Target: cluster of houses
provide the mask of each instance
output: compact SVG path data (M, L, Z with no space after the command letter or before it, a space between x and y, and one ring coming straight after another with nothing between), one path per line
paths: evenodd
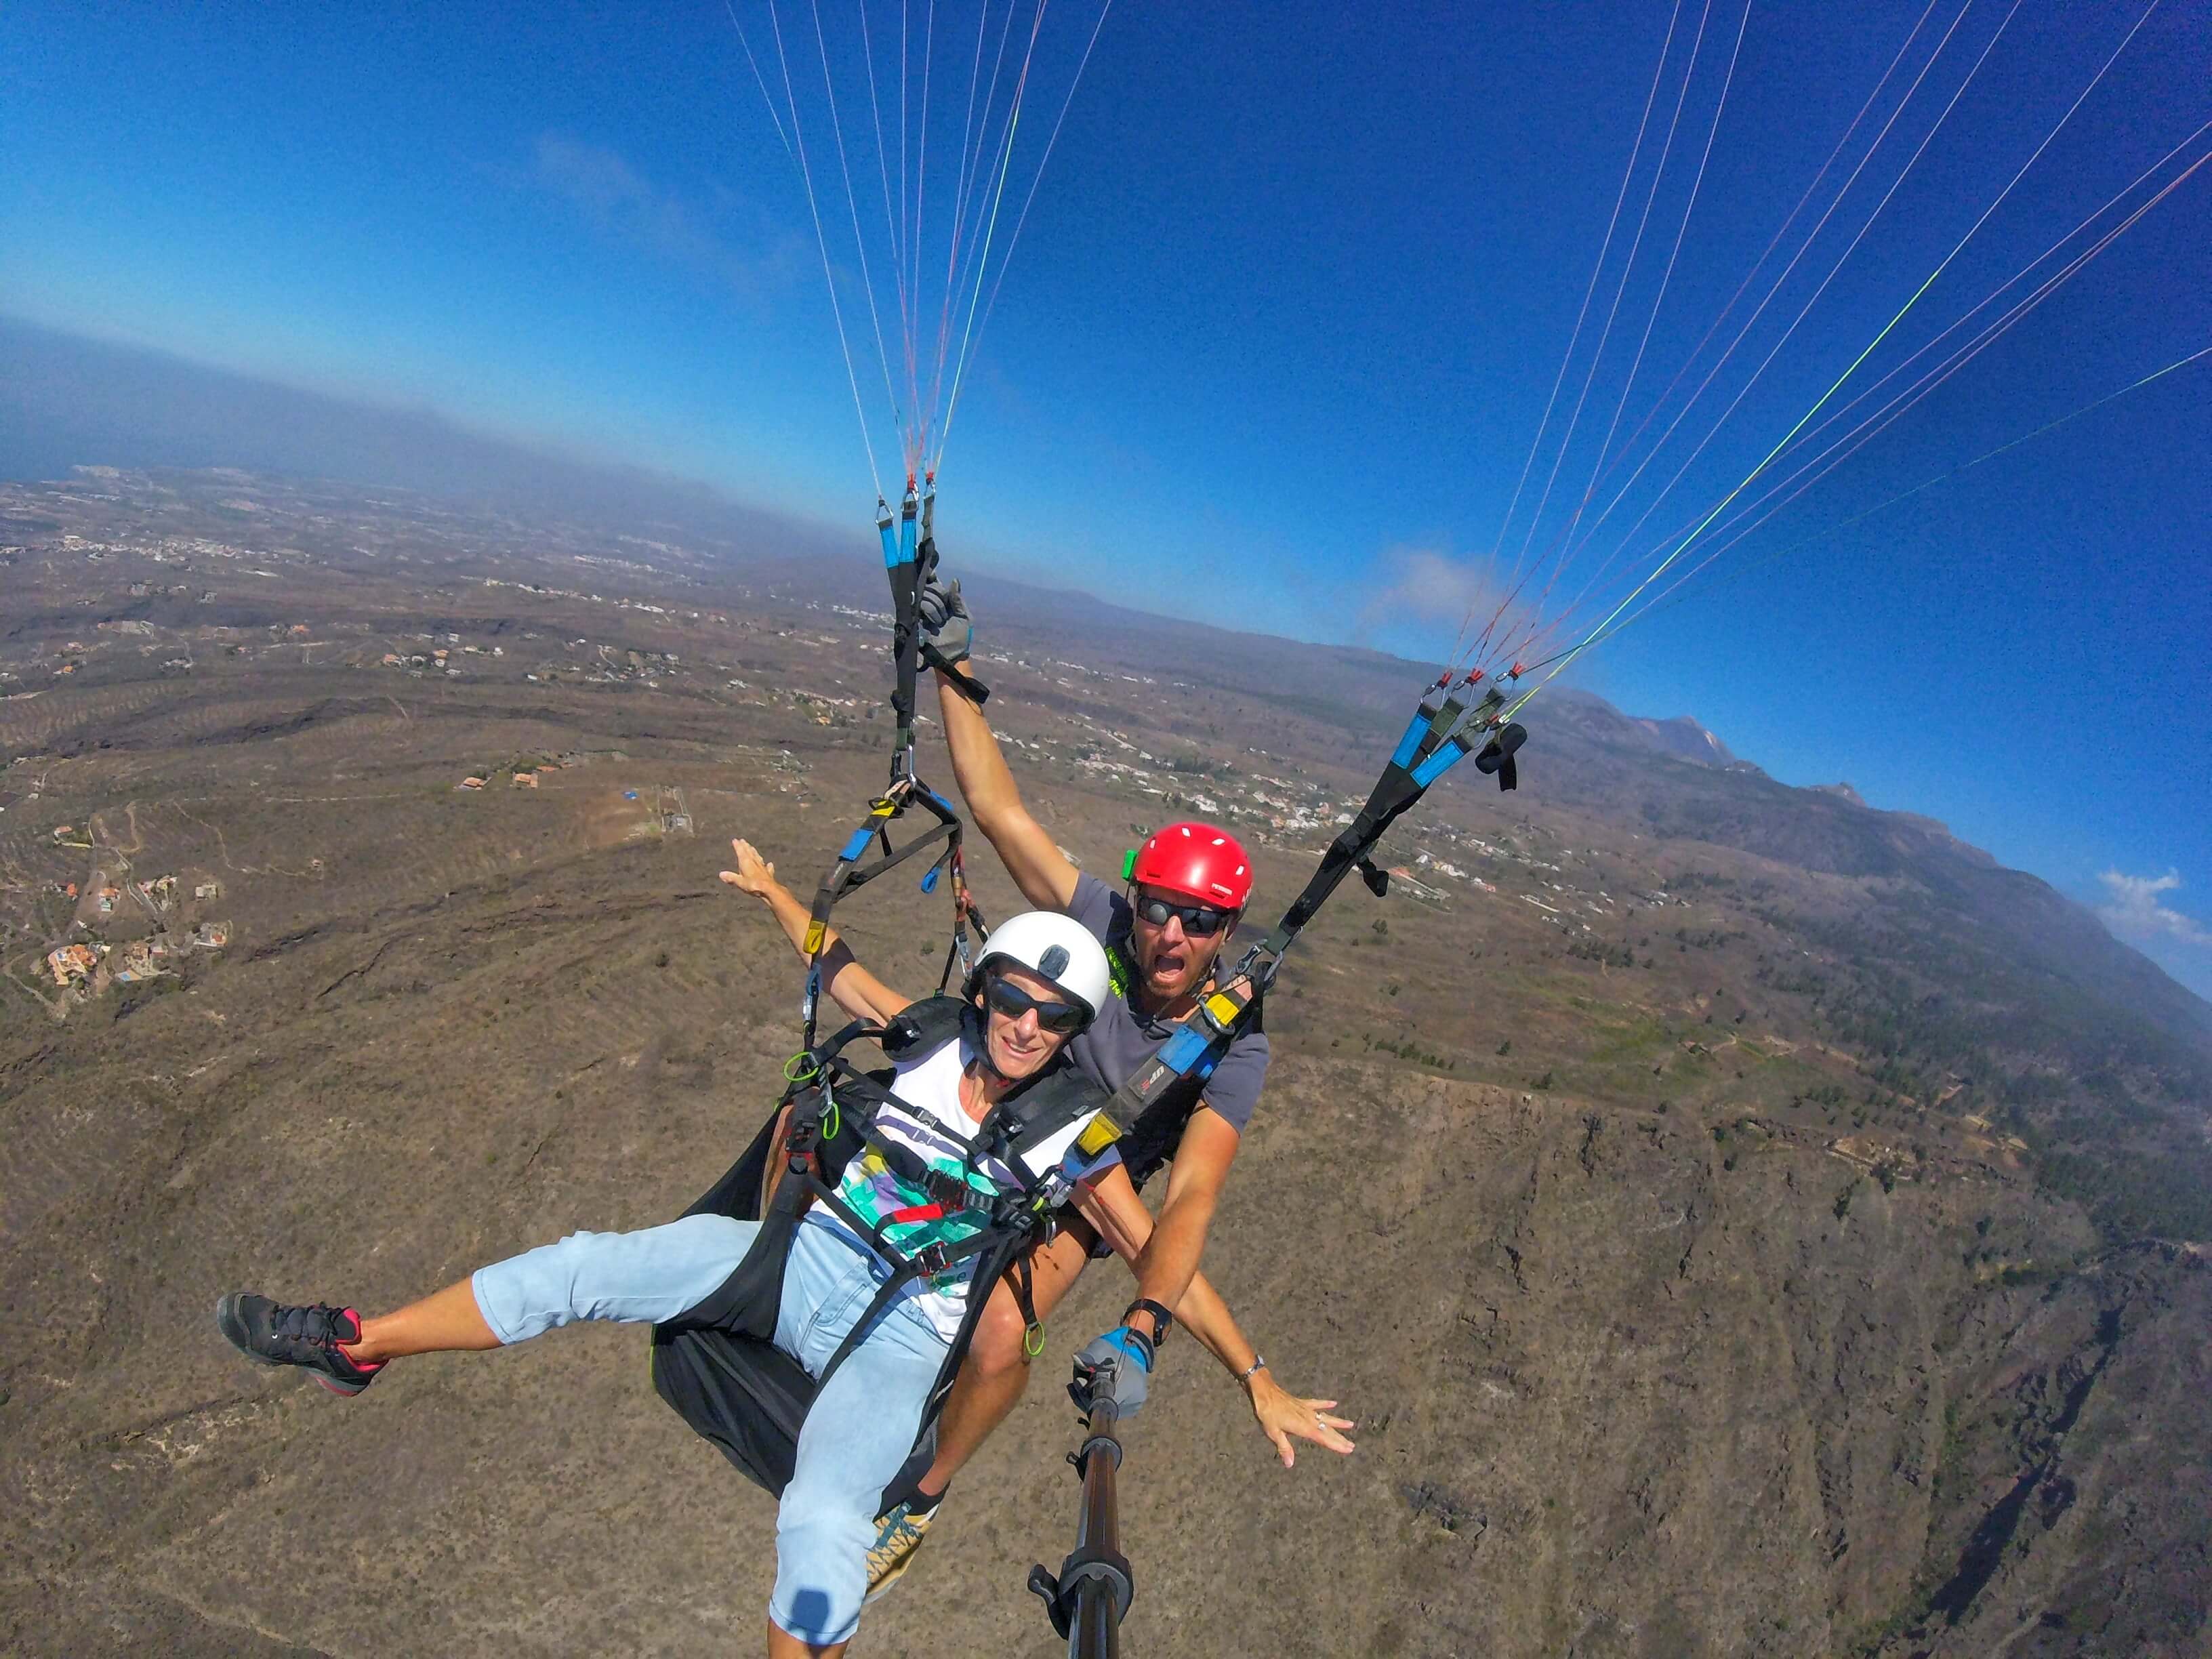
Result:
M566 764L572 763L568 757L539 760L528 767L517 766L508 773L510 787L535 789L540 787L542 775L563 769ZM475 792L483 790L498 773L495 768L482 774L472 773L463 777L455 787L457 790Z
M427 653L418 653L404 655L389 651L380 659L382 666L404 670L413 678L421 678L426 673L443 673L450 677L460 677L465 671L450 647L438 647ZM503 647L494 646L488 650L471 645L461 647L461 654L504 657Z
M202 922L189 933L175 939L165 933L113 945L100 941L67 944L47 952L45 961L57 987L96 996L112 984L131 985L151 980L167 971L165 959L189 950L221 951L228 946L231 933L228 923Z
M220 951L228 946L233 933L229 922L202 920L187 930L175 924L183 890L177 875L162 875L120 885L96 870L91 884L82 891L76 882L55 883L54 892L71 903L77 927L93 931L93 937L58 945L45 953L44 963L56 987L83 999L100 994L112 986L139 984L168 973L173 961L192 951ZM139 921L152 923L152 933L119 940L99 937L102 923L112 917L127 922L140 911ZM190 894L196 905L213 904L224 896L222 882L210 878L194 883ZM57 830L58 840L76 832L66 824Z

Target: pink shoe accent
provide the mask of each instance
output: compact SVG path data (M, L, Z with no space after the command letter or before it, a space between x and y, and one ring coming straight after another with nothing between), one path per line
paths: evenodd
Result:
M359 1360L352 1352L349 1341L338 1340L332 1344L344 1358L366 1376L373 1375L382 1369L388 1361L368 1362ZM361 1340L362 1322L356 1310L348 1308L342 1310L343 1317L351 1321L356 1334L352 1340L356 1342Z

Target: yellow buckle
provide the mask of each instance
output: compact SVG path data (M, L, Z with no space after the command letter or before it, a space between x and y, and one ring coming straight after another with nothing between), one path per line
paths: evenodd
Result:
M1103 1110L1097 1114L1078 1135L1075 1145L1085 1157L1096 1157L1121 1138L1125 1131Z

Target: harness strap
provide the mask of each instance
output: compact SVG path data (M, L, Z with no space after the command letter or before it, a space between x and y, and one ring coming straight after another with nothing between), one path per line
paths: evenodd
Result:
M1032 1359L1042 1350L1044 1335L1042 1323L1037 1317L1034 1304L1034 1275L1032 1260L1028 1253L1017 1255L1008 1281L1024 1325L1024 1349L1026 1355Z
M898 509L879 497L877 523L892 599L894 676L890 698L895 726L889 782L817 888L801 948L810 964L801 1009L805 1046L811 1048L821 988L820 960L833 908L846 895L926 849L940 848L921 883L923 892L933 892L941 871L953 872L955 902L954 932L939 987L949 983L953 965L968 958L967 927L970 920L983 932L983 918L968 897L959 856L963 826L951 805L918 780L914 763L916 692L921 663L949 669L952 665L921 636L919 599L939 561L933 535L934 475L927 475L919 491L910 474ZM888 832L890 823L915 805L937 820L903 847L894 847ZM980 705L988 696L988 688L965 676L949 675L960 691ZM864 863L872 847L880 847L878 857Z
M860 1319L856 1321L821 1372L818 1382L825 1386L830 1376L866 1336L873 1322L915 1279L934 1276L993 1247L998 1241L988 1230L956 1246L933 1245L918 1259L894 1264L894 1273L884 1281ZM969 1299L975 1300L972 1286Z
M811 963L802 1010L804 1042L811 1048L819 995L820 961L832 909L844 896L927 849L940 847L944 849L922 881L925 892L935 888L939 869L949 866L960 851L963 828L955 808L909 773L896 779L886 793L871 804L869 815L850 837L817 888L801 948ZM901 847L892 844L888 828L911 806L920 806L936 821ZM966 917L956 908L954 952L964 953ZM872 847L882 849L872 860L867 859ZM964 891L964 868L959 879Z

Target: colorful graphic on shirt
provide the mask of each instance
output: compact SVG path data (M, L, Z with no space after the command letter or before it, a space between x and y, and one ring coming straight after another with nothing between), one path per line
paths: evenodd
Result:
M896 1138L939 1174L962 1182L978 1197L978 1205L951 1213L925 1189L901 1178L873 1148L849 1160L839 1185L839 1197L855 1216L873 1228L881 1225L884 1241L905 1257L933 1244L952 1249L976 1236L988 1221L988 1205L997 1189L981 1173L968 1170L960 1158L939 1153L909 1133L898 1133ZM965 1281L974 1263L964 1262L932 1278L931 1285L940 1291L951 1291ZM879 1132L893 1128L884 1113L878 1117Z

